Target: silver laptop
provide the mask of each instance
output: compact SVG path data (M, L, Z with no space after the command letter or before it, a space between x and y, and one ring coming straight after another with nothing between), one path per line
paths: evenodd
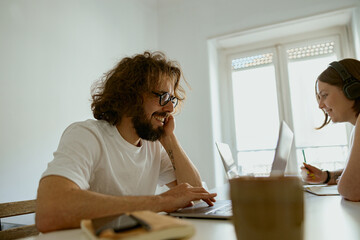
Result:
M233 158L232 153L228 144L219 142L216 142L216 145L222 161L227 178L230 179L239 176L237 164L235 162Z
M292 143L293 141L294 135L292 131L286 123L285 121L282 121L281 124L279 131L279 135L274 158L272 165L270 176L282 176L285 174L285 170L287 165L291 150Z
M228 219L232 217L232 211L231 200L219 200L214 203L214 206L209 207L206 202L201 202L191 207L181 209L177 211L169 214L176 217L198 218ZM272 165L270 176L278 176L284 175L286 167L290 154L292 144L293 140L293 133L286 123L282 120L279 130L278 140ZM223 163L227 178L230 179L239 176L236 164L234 160L229 146L225 143L216 142L217 147Z
M280 176L284 175L287 164L289 158L294 135L292 131L288 126L285 121L282 121L279 130L279 134L274 157L270 174L270 176ZM216 142L217 147L228 179L239 176L236 164L233 158L229 145L225 143Z

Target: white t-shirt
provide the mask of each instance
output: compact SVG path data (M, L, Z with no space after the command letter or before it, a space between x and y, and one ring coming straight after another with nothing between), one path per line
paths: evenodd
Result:
M49 163L47 169L42 176L57 175L67 178L77 184L80 188L100 193L119 196L132 195L154 195L157 184L162 185L172 182L176 179L173 167L165 150L162 146L159 141L154 142L142 140L142 147L136 147L128 142L121 136L116 127L103 120L88 120L71 124L64 132L61 138L57 151L55 152L53 161Z
M346 159L345 166L347 165L350 155L351 151L352 151L353 143L355 135L355 127L353 127L350 135L349 142L349 148L348 155Z

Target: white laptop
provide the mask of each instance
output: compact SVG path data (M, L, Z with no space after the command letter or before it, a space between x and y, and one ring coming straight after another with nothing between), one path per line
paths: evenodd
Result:
M213 204L215 205L210 207L205 202L201 202L191 207L181 209L177 211L169 214L177 217L200 218L228 219L232 217L232 213L231 200L219 200ZM286 123L282 120L279 130L278 140L272 165L270 176L278 176L284 175L286 166L289 158L292 144L293 140L293 133ZM239 176L236 164L234 160L229 145L224 143L216 142L217 147L223 163L227 178L230 179Z
M274 158L272 165L270 176L282 176L285 174L285 170L287 165L291 150L292 143L293 141L294 135L292 131L286 123L285 121L282 121L281 124L279 131L279 135Z
M232 153L228 144L219 142L216 142L216 145L222 161L227 178L230 179L239 176L237 164L235 162L233 158Z
M284 121L282 121L279 130L279 134L274 157L270 174L270 176L279 176L284 175L287 164L289 158L294 135L292 131ZM229 145L225 143L216 142L217 147L225 169L226 175L228 179L239 176L236 164L233 158Z

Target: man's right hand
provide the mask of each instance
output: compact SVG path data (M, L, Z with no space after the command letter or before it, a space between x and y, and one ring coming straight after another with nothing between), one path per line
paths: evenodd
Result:
M215 201L216 193L210 193L206 191L203 187L193 187L186 183L182 183L159 195L161 198L161 204L164 208L163 211L168 212L172 212L177 210L180 208L188 207L193 205L193 201L202 200L206 202L211 207Z

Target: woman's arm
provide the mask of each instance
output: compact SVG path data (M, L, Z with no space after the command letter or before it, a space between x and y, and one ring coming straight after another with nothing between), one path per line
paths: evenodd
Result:
M341 195L346 199L352 201L360 201L360 115L359 115L356 122L355 126L354 139L352 148L350 149L350 153L347 165L346 166L338 183L338 190Z

